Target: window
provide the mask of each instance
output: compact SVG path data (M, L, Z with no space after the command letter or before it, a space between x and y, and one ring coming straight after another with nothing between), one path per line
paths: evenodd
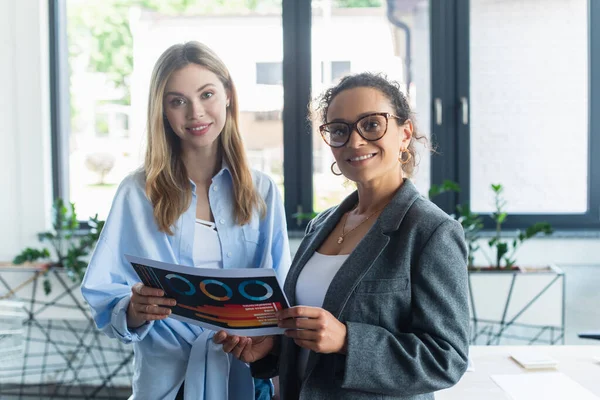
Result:
M261 62L256 64L256 83L266 85L282 85L282 62Z
M333 83L338 80L347 74L351 73L351 62L347 61L331 61L331 79Z
M449 179L457 181L462 189L459 194L440 199L439 204L451 213L457 204L470 204L473 211L484 214L492 212L494 208L491 184L503 184L509 217L504 224L507 228L523 228L540 221L547 221L560 230L600 228L600 164L595 156L600 150L600 121L595 111L598 107L598 46L600 35L593 22L600 18L600 4L587 0L518 1L470 0L447 4L437 9L432 21L432 36L441 38L433 48L433 131L443 157L433 157L432 176L434 184ZM487 228L492 229L491 220L486 218ZM441 20L453 22L440 26Z
M96 213L102 218L106 217L119 182L128 174L143 163L147 99L150 74L157 58L166 48L175 43L201 38L224 60L234 78L238 90L240 127L253 167L268 173L283 191L283 125L281 117L283 106L282 63L282 8L280 0L262 0L249 3L220 4L198 1L194 2L164 1L158 2L130 0L107 2L103 0L62 0L66 10L66 43L61 44L69 51L63 53L68 62L70 72L68 92L70 104L61 103L63 110L71 110L65 125L67 152L59 166L66 178L61 195L76 204L80 219L85 220ZM261 62L266 59L279 61Z
M470 124L471 208L477 212L491 212L494 205L490 183L503 183L508 212L526 214L580 214L587 211L589 192L588 182L589 146L589 108L588 7L587 0L556 1L549 2L512 0L499 2L494 0L470 0Z
M317 65L320 69L313 74L312 89L313 96L317 96L348 73L371 72L380 72L399 82L417 115L417 125L419 132L429 137L430 74L429 59L429 5L427 0L409 1L410 8L402 1L384 3L372 1L313 2L312 19L312 57L319 61ZM313 207L316 211L321 211L338 203L356 188L342 176L334 176L331 171L333 156L329 148L322 140L315 124L313 128L313 187L315 192ZM424 195L429 189L429 167L430 157L427 149L417 146L420 158L419 166L414 176L415 184Z
M216 50L230 68L240 96L242 130L252 165L272 175L283 192L290 231L303 229L306 221L293 216L322 210L338 202L355 188L331 173L332 154L307 118L307 103L344 75L364 71L381 71L402 84L416 113L418 128L438 150L431 158L427 149L419 146L420 162L414 181L424 195L431 185L449 179L459 182L461 193L440 195L435 201L449 213L459 204L469 203L476 212L488 213L492 210L490 183L503 183L511 217L505 224L508 229L529 226L533 221L546 220L558 229L600 229L600 157L600 113L590 111L600 109L600 23L600 3L589 0L458 0L451 2L432 0L339 0L323 1L261 0L249 2L149 1L50 0L51 8L65 13L52 21L54 171L55 193L76 203L82 219L96 212L105 217L119 180L142 163L146 96L150 70L160 52L172 43L199 37ZM132 7L134 3L150 5L148 9ZM67 60L72 75L65 76ZM68 40L60 34L68 30Z
M321 63L321 83L334 83L344 76L351 73L351 61L330 61L329 75L326 74L327 69L323 60Z

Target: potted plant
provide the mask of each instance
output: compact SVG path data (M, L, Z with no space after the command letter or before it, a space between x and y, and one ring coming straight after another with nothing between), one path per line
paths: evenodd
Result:
M44 276L43 284L45 293L49 294L52 288L46 272L52 268L63 268L74 283L82 280L88 263L84 259L93 249L104 225L104 221L99 220L97 214L89 219L89 229L84 232L79 232L79 223L75 209L75 204L71 203L67 206L62 199L58 198L53 202L52 215L52 231L38 233L38 241L50 243L51 251L48 247L36 248L27 247L13 259L13 264L20 264L36 262L42 262L48 267Z
M548 222L539 222L530 226L523 231L518 229L513 240L502 237L502 226L508 215L505 209L506 201L503 196L504 187L500 184L491 184L494 195L495 209L491 216L495 223L495 234L487 243L494 254L492 259L487 252L482 251L488 262L488 266L474 266L474 255L480 248L478 242L481 238L481 231L483 224L481 216L471 211L468 204L457 206L457 213L451 215L460 222L463 227L468 248L468 268L472 271L492 270L499 271L505 271L522 270L516 263L515 254L519 247L527 240L541 234L549 235L554 231ZM447 180L440 185L432 185L429 191L429 199L446 192L460 192L460 186L455 182Z
M508 216L506 209L506 201L503 196L504 188L501 184L492 184L495 208L490 217L494 221L495 229L487 242L488 250L480 249L483 224L480 216L472 212L468 205L459 205L454 216L462 224L469 251L468 259L471 323L472 330L471 339L472 344L522 344L522 340L529 344L539 342L547 344L561 343L564 339L564 273L558 268L552 265L542 268L525 268L517 264L515 253L525 241L539 235L549 235L553 230L548 222L539 222L530 226L523 231L517 230L514 236L503 235L502 227ZM457 192L461 189L455 182L447 181L440 185L434 185L430 191L430 198L449 191ZM483 266L474 266L474 255L478 250L488 262Z
M456 213L450 215L461 223L465 235L465 239L468 249L468 265L469 269L473 268L474 262L474 256L479 247L480 232L483 227L482 217L477 214L472 212L469 205L465 204L456 206ZM450 192L460 192L460 187L456 182L449 180L445 180L442 184L438 185L435 184L431 185L428 195L429 199L431 199L443 193Z
M487 253L484 254L488 261L489 266L485 267L477 267L471 266L474 270L491 269L508 271L523 270L521 267L516 265L516 260L515 255L519 247L526 241L540 234L546 235L551 234L553 230L550 224L546 222L538 222L526 228L525 231L517 230L515 237L511 239L502 238L502 225L505 221L508 215L505 209L506 201L503 196L504 187L500 184L492 184L491 187L494 193L495 209L491 216L495 223L495 235L487 242L494 255L493 259L489 257Z

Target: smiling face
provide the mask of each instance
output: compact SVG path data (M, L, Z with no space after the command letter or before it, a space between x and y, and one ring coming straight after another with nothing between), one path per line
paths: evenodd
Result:
M174 72L167 82L163 102L164 111L169 124L174 132L181 140L184 151L208 148L212 151L216 151L219 136L226 122L229 99L228 93L218 76L203 66L192 63Z
M360 185L382 179L389 183L401 181L402 175L401 165L398 159L400 151L408 147L412 134L412 123L389 117L387 131L381 139L374 141L368 141L361 137L355 129L351 132L349 140L344 146L331 149L340 171L349 179ZM369 87L358 87L342 91L333 98L327 111L327 122L334 122L338 121L352 124L365 115L376 113L388 113L396 116L396 112L387 97L379 90Z

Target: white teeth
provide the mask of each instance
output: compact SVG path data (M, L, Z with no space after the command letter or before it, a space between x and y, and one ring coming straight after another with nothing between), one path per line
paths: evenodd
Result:
M198 131L206 128L209 125L205 125L203 126L196 127L194 128L190 128L190 130L194 131Z
M374 157L374 154L370 154L366 155L352 158L351 157L350 161L360 161L368 159Z

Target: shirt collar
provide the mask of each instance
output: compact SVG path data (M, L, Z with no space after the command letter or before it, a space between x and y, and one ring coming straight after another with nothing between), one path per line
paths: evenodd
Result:
M222 157L221 169L213 176L213 180L217 178L226 172L230 177L232 176L230 168L224 157ZM192 191L192 192L195 196L196 190L196 185L192 180L188 178L189 181L191 185Z

